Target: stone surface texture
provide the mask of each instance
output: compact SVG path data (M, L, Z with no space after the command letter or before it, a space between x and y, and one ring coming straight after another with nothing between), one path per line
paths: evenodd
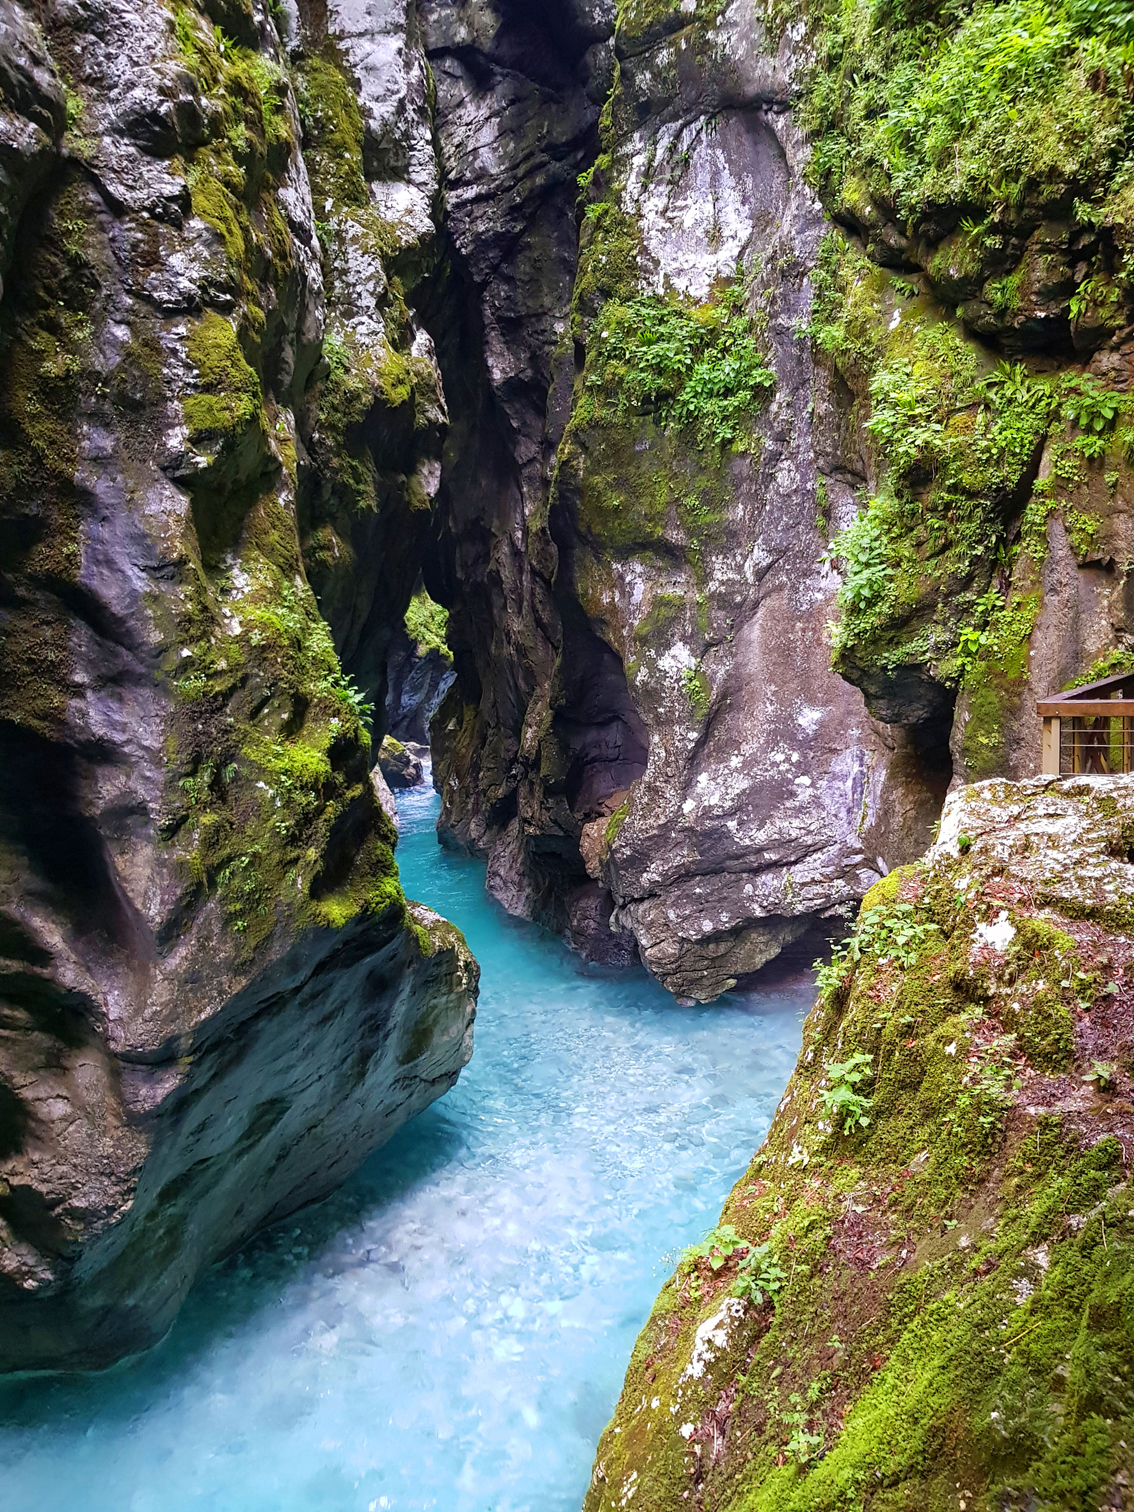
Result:
M265 1223L318 1196L456 1078L469 1053L477 969L454 931L431 915L407 913L391 852L396 836L371 783L361 691L345 678L310 583L327 588L328 618L347 658L370 583L347 605L314 555L309 574L300 541L344 472L379 473L384 453L356 439L377 406L355 384L349 421L329 440L326 414L351 374L346 334L327 358L324 265L331 273L333 331L350 330L336 258L351 253L314 211L300 137L322 147L297 33L294 67L263 5L63 4L0 14L0 256L4 280L0 421L0 1369L101 1366L160 1337L198 1271ZM375 196L404 241L370 227L387 258L428 236L432 153L423 58L407 38L406 10L343 18L375 93L366 128L391 147ZM427 509L425 461L439 415L429 340L404 321L386 395L414 412L401 473L406 510ZM381 266L367 262L356 291L372 342ZM381 590L390 630L404 613L417 567L403 587Z
M403 630L393 635L387 658L387 683L386 716L388 733L403 743L428 746L430 721L454 681L452 658L434 647L423 650Z
M390 788L407 788L419 785L423 780L423 766L419 758L402 743L387 735L379 751L379 768Z
M624 21L613 44L619 72L600 137L593 100L610 73L609 16L579 17L568 7L533 9L529 26L560 47L562 97L545 142L518 111L548 110L530 43L522 55L532 79L492 73L512 15L485 33L486 7L426 6L424 29L439 83L439 129L454 241L480 302L486 375L470 404L480 445L494 451L466 481L474 445L460 445L443 470L446 528L455 535L450 629L459 680L435 719L435 772L447 835L489 858L489 886L510 910L560 926L581 949L634 953L676 994L710 1000L821 920L840 919L886 867L921 853L949 776L923 760L910 731L876 725L858 694L830 670L826 630L838 585L815 522L818 447L811 416L830 396L796 327L809 316L809 270L827 223L801 176L806 150L791 118L791 46L770 57L751 5L734 4L709 31L691 13L636 34ZM621 438L632 454L652 450L669 496L660 528L637 529L624 468L604 456L602 428L575 423L581 371L603 304L585 299L607 247L586 215L577 269L574 172L603 152L590 194L614 201L635 242L633 287L700 305L742 269L748 303L762 314L777 391L750 453L706 460L720 501L710 540L699 539L679 516L680 487L692 440L670 442L646 421ZM594 492L614 494L605 526L586 505ZM442 353L455 436L465 421ZM690 706L688 677L705 677L705 707Z

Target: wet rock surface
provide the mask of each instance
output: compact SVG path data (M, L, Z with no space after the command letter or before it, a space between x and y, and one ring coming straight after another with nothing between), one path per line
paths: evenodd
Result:
M338 931L312 932L200 1021L155 1041L140 1022L97 1023L76 1001L69 1033L11 1035L15 1005L9 996L5 1081L11 1092L4 1108L8 1145L0 1190L0 1370L99 1368L156 1343L200 1272L263 1226L328 1193L369 1153L452 1085L471 1055L478 969L458 933L428 910L411 904L409 920L362 918ZM17 1004L25 1009L51 991L46 976L29 971Z
M386 703L387 733L403 743L428 746L430 721L454 681L452 659L434 647L423 650L403 632L393 637L387 660L388 689Z
M416 754L391 736L385 736L379 752L379 768L390 788L401 789L417 786L424 780L423 764Z
M732 6L715 29L677 14L658 31L623 24L612 45L609 26L560 82L576 109L554 117L556 132L577 119L574 156L561 144L551 165L516 124L515 80L486 98L494 53L464 7L464 46L487 49L476 80L450 63L452 7L426 8L427 47L439 56L441 161L455 205L452 233L482 302L490 390L509 423L493 431L497 474L507 456L509 481L483 502L462 473L467 449L442 472L446 494L456 546L452 601L458 683L434 720L434 747L446 834L489 858L489 885L509 910L553 924L584 950L606 950L607 916L672 992L710 1000L823 918L834 928L883 868L921 853L948 783L948 752L874 723L859 694L830 670L827 636L838 580L821 562L824 544L815 524L820 480L812 413L831 398L798 332L810 313L809 275L827 222L801 176L807 152L788 111L794 86L790 48L772 58L750 6ZM584 422L588 346L601 344L604 301L663 294L689 308L706 307L738 271L774 370L775 396L751 446L730 454L645 420ZM585 167L597 161L583 204L581 264L566 193L541 199L539 232L509 243L512 175L531 162L531 193L569 161ZM524 322L498 358L500 279L479 274L487 248L507 244L526 254L554 235L539 283L516 270L507 314ZM501 134L483 169L466 126L478 104ZM589 109L614 47L619 73L601 132ZM475 401L486 446L488 392ZM581 904L597 882L611 905ZM539 99L539 80L523 84L525 102ZM621 286L606 274L624 264Z

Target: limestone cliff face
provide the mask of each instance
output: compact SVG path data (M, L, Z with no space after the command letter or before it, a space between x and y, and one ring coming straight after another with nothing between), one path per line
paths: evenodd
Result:
M165 1099L191 1095L219 1024L259 1013L274 972L324 985L332 1003L359 952L404 968L405 994L381 970L368 1012L390 1026L436 989L450 1005L447 1069L408 1073L403 1111L458 1071L472 999L458 944L430 953L406 916L370 763L389 708L412 724L402 622L418 581L446 608L455 679L431 724L442 838L485 855L494 895L602 960L641 960L676 995L709 1001L813 926L835 926L884 872L922 852L951 778L1026 772L1037 756L1031 695L1129 655L1130 302L1126 22L1082 6L1039 27L1009 4L925 17L816 4L765 11L750 0L306 0L22 6L0 3L0 808L5 968L0 1158L14 1163L0 1199L11 1306L77 1294L106 1234L141 1217ZM313 1190L298 1140L293 1185L229 1224L229 1241ZM83 1338L49 1322L42 1358L82 1358ZM166 1315L157 1299L138 1307L138 1338Z
M1036 70L1014 73L995 17L875 20L814 5L765 12L749 0L626 0L614 10L564 3L518 9L489 3L425 7L422 27L439 82L438 130L451 252L440 357L455 421L442 474L438 569L453 616L458 682L434 731L446 835L488 856L490 886L511 910L552 922L584 949L638 954L675 993L710 999L812 924L844 913L881 871L921 852L950 780L1031 772L1039 762L1032 698L1129 657L1129 230L1120 36L1084 14L1036 38ZM570 173L584 165L573 213Z
M1131 307L1128 191L1130 99L1120 72L1124 32L1074 9L1040 42L1022 76L1003 66L1008 13L977 7L971 16L938 19L928 34L904 16L884 31L814 7L807 15L809 63L797 112L810 131L813 181L837 226L819 260L813 339L843 395L846 421L861 423L858 470L864 482L858 517L831 547L845 574L833 647L836 668L863 689L872 712L890 722L932 716L949 724L955 778L1030 774L1040 761L1034 698L1128 664L1132 641L1129 601L1131 480Z
M1134 1438L1134 1220L1129 1179L1134 1133L1134 977L1130 925L1134 778L988 780L948 799L939 840L921 863L894 872L867 895L853 940L824 974L798 1063L765 1141L704 1244L686 1253L635 1347L619 1408L599 1444L586 1512L632 1506L652 1512L838 1508L1118 1508L1128 1504Z
M314 211L300 137L309 138L318 184L321 116L299 66L310 57L297 37L295 74L267 9L219 2L209 10L148 4L4 8L0 21L0 255L4 280L0 372L0 1250L0 1369L105 1364L159 1336L198 1270L267 1221L321 1194L407 1117L451 1084L468 1056L477 972L458 936L431 916L409 917L391 856L395 835L372 789L362 695L343 675L331 632L353 657L351 614L321 564L300 550L347 472L360 483L396 467L405 509L412 512L437 418L429 344L403 319L377 385L405 440L394 461L355 433L386 422L354 376L336 256L348 238L329 203ZM386 203L364 229L390 258L429 218L410 207L397 227ZM335 158L345 174L367 143L356 102ZM410 53L402 96L413 122L426 76ZM399 604L396 563L382 610L395 625L413 586L415 564ZM324 266L331 272L339 345L327 344ZM352 382L355 408L335 435L333 401ZM326 593L330 630L310 582Z
M452 233L482 304L487 374L469 408L497 460L478 462L479 493L460 479L476 448L463 446L442 474L450 524L481 498L455 555L454 628L459 683L435 724L436 771L450 835L488 855L490 886L510 909L560 925L586 950L639 953L673 992L709 1000L817 921L846 911L884 868L923 849L949 779L943 733L931 719L889 731L870 719L859 694L830 670L827 637L838 580L823 560L821 465L846 497L856 459L818 423L832 397L801 330L810 316L810 276L826 224L802 177L808 152L789 109L795 87L790 40L773 56L752 4L728 7L621 7L611 42L609 14L564 6L530 12L528 27L556 49L559 77L540 76L530 41L520 54L535 72L523 87L529 103L553 84L559 94L550 137L515 124L515 76L493 84L491 51L469 18L491 14L484 7L426 9L427 46L453 54L442 19L484 63L478 74L449 68L439 89L442 161L456 209ZM655 355L684 340L682 376L717 389L723 430L682 411L659 368L649 394L607 326L636 328L669 310L682 329L656 333ZM520 175L531 202L522 239L503 216L499 174ZM495 153L481 165L467 122L491 120ZM762 368L758 385L726 355L735 338ZM501 265L507 271L508 359L498 347ZM485 32L502 48L510 11ZM504 465L512 481L483 500ZM594 106L614 72L601 124ZM573 172L586 167L580 202ZM539 256L538 281L522 260Z
M578 851L579 824L559 783L545 781L541 751L564 633L557 589L557 553L547 524L548 482L563 425L572 358L568 316L577 257L577 180L595 158L599 112L611 82L613 5L607 0L536 4L427 2L421 6L422 25L437 86L437 124L446 200L447 273L432 320L452 418L442 476L437 595L450 607L449 633L458 679L434 723L435 778L443 799L442 833L489 858L489 885L511 911L564 926L571 890L588 881ZM615 654L589 634L583 621L583 656L575 672L590 682L606 668L622 679ZM603 764L602 745L580 730L580 760Z

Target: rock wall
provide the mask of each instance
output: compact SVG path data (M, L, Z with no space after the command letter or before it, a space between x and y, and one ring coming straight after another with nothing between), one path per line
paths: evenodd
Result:
M347 149L367 146L358 103L333 123L312 83L312 47L335 49L322 28L296 47L295 74L267 8L221 0L206 10L110 3L0 12L0 273L0 635L0 1369L104 1364L160 1335L196 1272L265 1222L318 1195L456 1077L468 1054L477 973L460 940L438 920L408 916L391 852L395 836L371 785L363 693L343 674L333 638L366 678L356 625L379 599L391 627L400 621L415 578L367 535L367 581L341 593L312 544L347 488L379 478L408 516L425 509L439 410L429 342L398 309L397 343L376 350L378 323L396 316L367 310L365 363L383 363L372 391L355 374L339 253L376 297L387 264L428 219L413 200L393 235L390 205L363 216L356 179L342 192L373 241L354 254L330 189L316 212L309 183L358 167ZM404 8L392 29L375 22L358 46L375 66L392 38L404 89L375 85L380 100L431 155L423 59L408 46ZM428 201L428 165L400 163L394 129L385 183L411 171ZM405 423L396 456L382 449L386 409ZM381 527L398 532L391 504Z
M1125 1507L1134 1469L1134 1235L1129 1172L1134 1143L1134 963L1131 942L1133 777L991 781L960 789L948 800L938 841L923 862L894 872L867 895L853 940L824 973L798 1063L763 1146L727 1201L720 1225L683 1257L636 1345L619 1406L599 1445L586 1512L632 1505L647 1512L837 1508Z
M857 7L840 17L817 9L808 16L813 63L804 77L797 114L811 133L811 178L838 227L821 253L812 336L843 395L846 418L861 425L861 500L857 520L831 546L844 572L833 665L860 687L878 718L902 722L927 714L949 723L955 779L1029 774L1038 768L1040 732L1033 699L1129 664L1132 628L1129 609L1131 458L1129 211L1127 205L1129 98L1122 76L1122 28L1072 8L1050 32L1033 32L1026 71L1007 65L1011 14L978 6L971 16L937 19L927 34L903 15L890 28L857 27Z
M616 7L487 5L427 5L422 28L439 83L438 132L452 248L441 311L430 316L455 422L442 471L438 584L454 611L458 681L435 731L445 836L488 857L490 887L509 909L560 927L581 948L636 952L674 993L710 999L816 923L835 924L885 869L921 853L950 780L1035 771L1040 750L1032 697L1128 660L1129 290L1121 37L1084 14L1034 38L1036 69L1017 75L992 14L875 24L862 8L786 7L766 15L749 0L626 0Z
M0 633L0 753L8 994L2 1158L20 1159L35 1139L55 1171L73 1103L26 1107L37 1080L81 1043L106 1062L178 1067L193 1036L299 950L333 962L339 930L371 941L376 959L411 937L367 744L384 736L391 664L418 579L446 609L455 680L431 723L442 838L487 857L489 887L511 911L552 924L587 956L644 963L677 996L709 1001L811 930L838 927L877 878L923 851L951 778L1029 771L1039 742L1031 695L1129 655L1130 291L1125 22L1084 9L1037 28L1011 5L929 18L854 7L758 10L753 0L329 0L327 4L13 5L0 9ZM13 1243L71 1258L102 1233L137 1174L124 1152L113 1199L91 1215L24 1168L0 1205Z
M404 743L427 746L429 741L429 726L433 715L454 681L451 657L434 648L423 651L404 632L392 638L387 659L388 685L386 708L387 723L390 735Z
M525 112L517 119L515 76L498 83L492 49L511 46L508 9L425 7L424 30L439 81L439 132L456 248L478 297L487 375L459 407L449 375L470 365L439 347L455 423L478 431L442 469L447 528L459 536L450 586L458 684L436 720L434 746L446 834L489 857L489 885L510 910L553 923L592 953L636 951L674 993L710 1000L819 920L842 917L883 869L922 850L949 780L946 732L931 721L889 731L870 719L859 696L830 670L826 631L839 581L823 559L818 463L848 478L856 460L817 423L832 399L800 330L810 314L810 277L826 222L802 175L807 151L788 110L795 89L791 45L772 58L751 5L728 7L621 7L612 43L610 13L563 6L530 11L529 26L559 45L558 114L537 147L528 120L548 113L531 38L523 42ZM731 417L722 431L664 404L676 395L638 389L625 345L611 351L611 321L635 327L669 309L683 329L659 339L688 342L677 362L715 356L699 369ZM768 388L729 364L724 348L739 336ZM523 168L527 229L519 238L510 182ZM491 120L493 156L474 150L468 122ZM453 69L457 37L482 63ZM600 123L596 106L613 68L615 80Z
M421 5L422 26L437 86L437 127L446 199L447 269L431 319L452 418L442 475L436 577L426 585L450 609L449 638L458 680L434 721L435 780L442 796L442 836L490 858L490 886L512 911L563 927L569 891L587 880L578 852L578 825L559 787L544 783L540 748L563 631L555 587L557 554L547 526L547 485L565 415L552 397L556 377L572 359L567 320L577 256L576 182L595 157L599 111L611 81L611 0L535 4L426 2Z

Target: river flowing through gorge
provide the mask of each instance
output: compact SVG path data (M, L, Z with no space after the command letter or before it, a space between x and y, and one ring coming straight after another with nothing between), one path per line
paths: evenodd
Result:
M678 1243L701 1237L759 1142L793 1067L812 990L806 980L685 1010L643 973L588 970L551 934L509 919L484 892L484 865L437 847L435 794L421 788L401 795L400 868L408 896L424 898L462 928L484 970L474 1058L454 1090L399 1133L332 1198L303 1212L204 1276L161 1346L102 1375L6 1383L0 1390L0 1449L6 1506L39 1512L368 1512L436 1508L451 1512L575 1512L583 1501L596 1440L617 1399L627 1358Z

